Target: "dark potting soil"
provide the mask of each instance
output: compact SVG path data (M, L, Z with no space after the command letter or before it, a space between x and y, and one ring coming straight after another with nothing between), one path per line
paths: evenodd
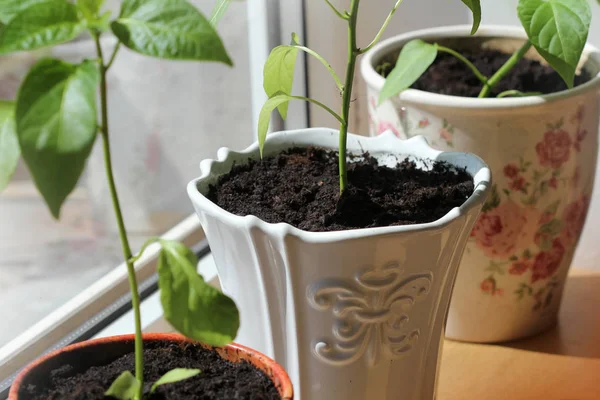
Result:
M241 216L254 215L265 221L273 223L286 222L306 231L328 231L432 222L440 218L453 208L461 205L474 191L473 178L464 170L458 170L446 163L430 161L431 171L420 170L413 161L400 160L395 169L378 165L377 160L367 154L348 164L348 174L349 188L339 196L338 153L318 148L294 148L266 158L261 161L250 160L248 164L234 166L229 174L222 176L216 185L210 187L208 198L227 211Z
M148 393L151 385L165 373L175 368L194 368L202 371L199 375L176 383L159 386L151 396L147 396L144 400L213 400L234 399L271 400L280 399L277 389L265 374L246 362L238 364L224 360L215 352L193 344L180 344L160 341L147 343L144 353L145 367L144 375L145 383L145 392ZM49 391L45 388L28 388L25 399L38 400L108 400L114 398L103 396L105 392L116 378L124 371L134 371L134 354L130 353L105 366L92 367L83 373L73 376L69 366L53 372Z
M467 97L477 97L482 88L482 84L467 66L450 54L439 52L437 58L429 68L411 87L412 88L439 94ZM539 92L546 94L566 90L567 87L560 75L550 67L535 60L527 59L521 59L515 66L493 89L490 97L496 97L499 93L509 90L517 90L523 92ZM511 55L495 50L480 50L475 52L471 51L461 51L462 55L475 65L484 76L491 77L508 59ZM386 77L394 67L398 54L385 58L376 69L382 76ZM584 70L575 77L575 87L591 80L591 75Z

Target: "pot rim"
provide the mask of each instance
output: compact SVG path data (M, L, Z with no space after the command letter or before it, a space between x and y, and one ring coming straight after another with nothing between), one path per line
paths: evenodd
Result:
M276 223L269 223L253 215L239 216L222 209L200 192L198 185L212 178L215 165L222 165L232 156L243 156L247 158L259 158L258 141L240 152L235 152L228 148L221 148L217 153L217 160L207 159L200 162L201 176L188 184L187 191L192 202L206 213L231 225L243 227L249 230L257 228L275 237L293 236L308 243L330 243L369 237L398 234L410 234L437 231L445 229L457 219L467 214L473 209L482 206L491 188L491 171L482 159L473 154L461 152L444 152L432 149L423 136L414 136L407 140L401 140L389 130L382 134L372 138L348 133L348 149L352 151L351 145L353 141L357 149L362 149L361 142L368 141L379 144L391 154L413 155L425 159L438 160L442 159L456 166L466 164L468 159L472 164L474 185L474 191L460 207L455 207L438 220L428 223L322 232L305 231L284 222ZM327 148L335 147L318 143L334 137L336 144L339 131L327 128L309 128L288 131L276 132L267 136L267 149L271 141L271 151L289 148L295 146L303 146L314 145Z
M184 343L194 343L199 344L206 348L229 350L248 356L247 360L252 363L255 367L264 371L264 369L269 369L273 372L267 375L273 382L280 393L282 400L293 400L293 389L291 381L286 371L277 363L272 359L257 351L242 345L234 343L219 348L200 343L177 333L144 333L142 336L144 342L157 341L168 341ZM93 339L73 344L59 349L42 356L26 366L17 376L10 389L8 400L18 400L18 393L21 385L24 380L30 373L50 359L57 357L66 352L75 351L82 348L90 347L101 344L135 340L135 334L127 334ZM272 379L277 376L280 381L280 386ZM223 358L223 353L219 353Z
M589 81L571 89L544 95L515 98L473 98L438 94L409 88L393 98L412 103L423 104L438 107L458 107L474 109L494 109L534 107L599 90L600 84L600 51L594 46L588 43L585 47L582 58L588 57L586 61L596 65L599 72ZM373 64L375 60L379 59L382 55L401 48L408 41L414 39L432 40L438 38L451 38L470 37L472 25L454 25L418 30L395 36L379 43L364 55L361 61L361 73L367 84L379 92L383 87L385 79L375 71ZM490 37L509 39L526 39L525 31L520 27L501 25L482 25L473 37Z

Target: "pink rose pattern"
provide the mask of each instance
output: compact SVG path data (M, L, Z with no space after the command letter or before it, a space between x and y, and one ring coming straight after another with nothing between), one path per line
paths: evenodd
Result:
M388 130L391 130L398 138L399 136L399 132L396 126L393 124L389 122L384 121L380 121L377 125L377 129L376 130L378 136Z
M557 273L582 231L589 206L589 197L580 186L580 166L571 167L570 172L566 171L569 160L576 159L588 134L581 127L586 110L581 106L569 120L576 128L570 132L564 127L562 118L555 124L548 126L541 139L535 146L535 159L530 161L522 159L506 164L501 171L505 185L501 188L495 183L490 196L473 228L470 239L490 260L485 270L488 274L479 285L484 295L501 296L503 292L496 279L496 275L508 275L523 280L514 294L518 300L531 297L534 311L541 310L551 305L555 290L560 284ZM536 207L540 199L562 187L568 187L580 194L568 203L561 198L545 208ZM443 139L449 134L442 129L439 136Z

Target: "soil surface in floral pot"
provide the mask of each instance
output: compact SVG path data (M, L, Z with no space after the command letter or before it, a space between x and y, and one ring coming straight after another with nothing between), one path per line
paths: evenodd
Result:
M379 165L375 158L365 154L348 164L349 188L339 195L338 152L315 148L294 148L260 160L250 160L247 164L234 166L229 173L220 177L216 185L210 187L208 198L225 210L241 216L254 215L265 221L272 223L286 222L301 229L309 231L331 231L432 222L440 218L453 208L462 205L474 190L473 178L463 169L458 169L446 163L426 160L427 168L422 170L412 161L400 159L395 168Z
M477 97L482 88L482 84L466 65L453 56L447 53L439 52L435 61L423 75L413 84L411 88L439 94L466 97ZM507 90L517 90L523 92L540 92L546 95L568 89L561 76L550 67L535 60L527 59L521 59L515 66L493 89L490 97L494 97ZM481 50L479 51L461 51L462 55L475 65L484 76L491 77L508 59L511 55L495 50ZM384 58L376 69L382 76L386 77L395 65L398 53ZM576 75L574 85L578 86L590 80L592 76L584 69L581 74Z
M223 359L216 352L194 344L155 341L145 344L144 358L145 366L145 392L148 393L151 385L167 372L175 368L186 368L201 369L200 374L180 382L159 386L152 395L147 395L143 400L220 400L224 399L273 400L281 398L273 383L266 374L247 362L233 363ZM116 378L124 371L134 371L135 360L134 353L129 353L107 365L94 367L75 375L71 366L66 366L53 372L47 384L42 387L28 386L20 392L21 399L42 400L110 400L114 398L104 396L105 392Z

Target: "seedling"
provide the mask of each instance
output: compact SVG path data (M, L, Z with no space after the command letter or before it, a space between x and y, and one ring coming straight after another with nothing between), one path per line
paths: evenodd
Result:
M274 48L267 59L264 69L264 89L269 98L265 103L259 115L258 134L260 153L262 158L272 111L276 108L283 119L287 117L288 104L290 100L302 100L310 102L322 108L334 117L340 124L339 147L339 172L340 194L347 188L347 135L350 118L350 107L356 63L358 57L368 51L378 42L403 0L397 0L374 39L364 49L357 46L357 23L360 0L351 0L349 11L340 11L328 0L324 0L335 14L348 24L348 39L347 62L344 81L342 81L328 62L323 57L313 50L301 45L298 35L293 32L291 43ZM341 92L342 102L341 114L337 113L329 107L315 99L291 95L295 67L298 51L304 51L319 60L330 73L337 88ZM474 16L473 31L476 31L480 21L480 9L478 0L461 0L471 10Z
M528 39L491 77L484 76L470 61L455 50L433 43L427 43L421 40L410 41L401 50L394 68L387 77L379 98L380 103L408 88L426 71L436 58L438 52L449 53L465 64L483 84L478 98L488 97L491 91L524 56L532 46L564 80L568 88L573 87L576 70L588 36L591 20L591 11L588 0L519 0L517 12L522 25L526 32ZM540 94L538 93L523 93L516 90L509 90L501 93L496 97L519 97ZM479 0L471 1L472 6L479 7Z
M210 61L233 65L214 27L230 0L219 0L210 22L186 0L123 0L119 17L113 20L109 12L101 12L104 0L1 0L0 19L3 25L0 36L0 55L18 51L28 51L72 41L87 31L95 41L97 59L71 64L57 59L47 58L36 63L27 74L19 90L16 102L0 102L0 190L8 183L20 156L24 159L36 185L54 217L59 218L61 207L81 176L87 159L98 135L102 139L107 179L115 213L130 285L135 322L135 376L126 370L108 389L107 394L122 400L143 399L143 349L139 294L134 264L148 246L155 243L160 246L158 268L160 295L166 319L185 336L215 346L223 346L233 341L239 326L239 314L234 302L204 281L196 271L197 259L191 250L177 241L150 239L137 256L133 256L128 239L112 170L106 77L122 45L141 54L164 59ZM183 380L198 374L199 370L173 369L152 385L152 392L160 385ZM102 35L111 30L119 41L109 58L104 56L100 39ZM99 89L100 94L99 107L96 97ZM101 118L97 119L98 106Z

